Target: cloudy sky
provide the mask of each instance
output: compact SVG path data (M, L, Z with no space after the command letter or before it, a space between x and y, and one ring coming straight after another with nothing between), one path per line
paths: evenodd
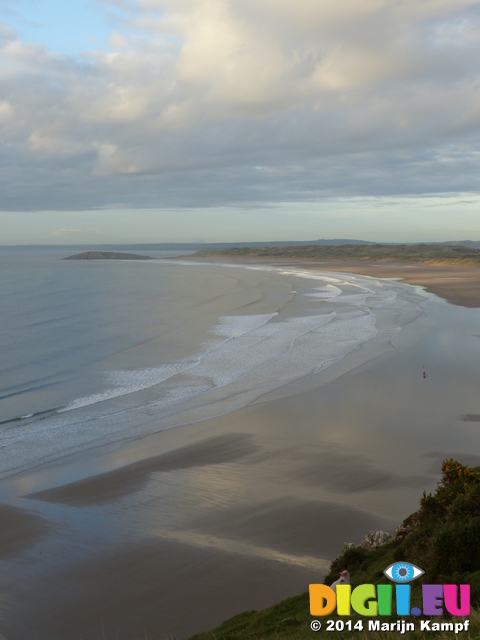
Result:
M341 237L393 241L480 239L480 2L459 0L97 0L0 0L0 244L43 243L266 240Z

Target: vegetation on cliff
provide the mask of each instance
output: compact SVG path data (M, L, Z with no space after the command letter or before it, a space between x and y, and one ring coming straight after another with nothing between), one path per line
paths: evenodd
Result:
M353 588L357 585L367 583L378 584L390 582L383 573L384 569L395 561L407 561L417 565L426 573L412 583L412 606L421 606L421 585L431 583L454 584L467 583L471 585L471 604L478 609L473 609L470 619L470 630L461 637L480 638L480 541L480 467L472 468L453 460L445 460L442 466L442 478L434 494L423 494L418 511L407 518L397 530L394 540L371 552L358 547L348 549L332 563L329 574L325 576L324 583L330 584L337 579L341 570L347 569L350 573ZM324 629L316 634L310 629L309 601L308 592L260 612L246 612L228 620L215 630L195 635L192 640L275 640L279 639L292 640L319 638L326 633ZM328 638L355 638L359 640L366 638L396 639L402 637L400 632L343 632L328 632ZM417 619L417 630L406 635L410 639L439 637L444 638L458 637L452 632L446 632L436 635L431 632L420 632ZM363 620L366 630L368 619L352 615L352 621ZM445 615L440 621L448 622L449 618ZM336 619L337 615L330 615L329 619ZM393 615L389 622L397 619Z
M243 247L219 250L204 250L196 252L192 257L230 257L280 259L297 260L354 261L392 263L416 263L442 265L480 266L480 249L472 247L460 246L447 246L431 244L401 245L376 245L345 245L337 246L315 245L293 246L268 246L256 248Z

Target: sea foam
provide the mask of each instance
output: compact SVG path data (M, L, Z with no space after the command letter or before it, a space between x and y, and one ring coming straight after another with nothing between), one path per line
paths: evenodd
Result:
M0 434L0 446L8 447L11 455L0 470L0 476L44 460L49 460L68 452L77 451L121 439L131 438L224 414L245 406L264 396L306 376L320 372L372 341L379 340L391 349L390 340L400 329L398 318L406 310L411 318L419 317L418 300L407 296L405 285L345 274L336 275L303 269L249 266L237 268L270 271L295 283L295 291L299 290L299 278L305 281L301 294L305 302L304 313L288 317L276 311L260 314L233 314L220 316L206 333L210 336L197 351L182 359L154 367L105 371L106 389L92 395L76 399L55 414L37 422L33 419Z

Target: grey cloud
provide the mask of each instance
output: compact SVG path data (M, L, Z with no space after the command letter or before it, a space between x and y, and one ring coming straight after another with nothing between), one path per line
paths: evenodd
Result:
M294 6L286 0L238 1L227 0L152 0L139 2L136 10L124 15L137 30L137 36L113 33L110 41L115 53L91 52L79 60L50 53L44 46L21 43L7 26L0 23L0 206L2 210L87 209L121 203L128 207L197 206L308 200L338 196L422 194L479 191L480 75L476 63L480 53L480 14L477 3L445 0L394 3L369 0L358 1L355 13L341 9L345 2L302 0ZM121 8L129 3L109 2Z

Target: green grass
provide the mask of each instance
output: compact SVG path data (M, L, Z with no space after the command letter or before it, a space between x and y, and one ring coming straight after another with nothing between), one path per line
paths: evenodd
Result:
M308 594L304 595L289 599L275 606L260 612L246 612L228 620L214 630L193 636L190 640L308 640L331 638L336 640L353 638L357 640L372 639L396 640L402 638L408 638L409 640L459 637L464 638L480 639L480 613L476 610L471 611L469 631L458 636L451 632L420 632L420 622L416 620L416 632L407 632L404 636L398 631L378 632L368 631L368 618L351 615L352 626L361 621L363 625L363 632L358 630L326 631L326 625L325 620L321 620L323 628L318 632L311 631L310 622L315 619L308 614L309 607ZM345 624L347 619L332 614L325 619L336 621L342 619ZM440 621L447 622L463 621L464 618L453 619L443 616ZM388 618L388 622L397 621L397 617L393 616ZM376 619L386 621L386 617ZM407 621L414 621L413 617Z
M332 638L337 640L344 639L385 639L394 640L407 637L411 640L425 638L453 638L458 636L451 632L436 633L420 631L420 622L412 617L405 621L416 621L416 631L402 635L399 631L379 632L368 631L368 618L351 615L352 626L361 621L363 625L363 632L358 630L326 631L326 621L321 619L322 628L318 633L311 630L310 623L314 618L308 614L309 607L308 594L289 599L275 606L260 612L246 612L230 619L212 631L198 634L189 640L295 640ZM469 630L461 635L462 638L480 639L480 612L472 609ZM443 622L453 622L464 621L464 618L451 618L444 616L438 621ZM341 620L345 623L347 619L332 614L325 619L334 621ZM396 615L388 618L388 622L399 620ZM386 622L387 618L376 618Z
M388 246L390 245L349 245L331 246L317 245L264 247L256 248L236 248L221 250L203 250L195 253L194 257L235 257L281 259L336 260L347 261L418 263L441 265L476 266L480 265L480 249L461 246L448 246L425 244Z
M421 584L426 583L467 583L471 585L471 602L478 609L472 609L469 631L456 636L454 632L420 632L420 622L412 616L405 621L415 621L417 630L403 635L399 632L368 632L368 618L351 615L352 622L363 621L364 631L325 631L325 620L322 620L323 629L317 633L311 631L308 593L291 598L265 610L245 612L226 621L216 629L195 635L191 640L295 640L319 638L346 639L350 638L391 639L407 637L411 640L456 637L480 639L480 519L480 467L471 468L453 460L445 460L442 466L442 478L435 493L422 496L419 510L404 521L403 528L395 540L371 552L358 548L351 548L333 562L324 583L329 584L338 578L340 571L349 569L353 586L366 583L376 584L389 583L383 572L386 567L396 561L408 561L422 568L426 573L412 583L412 606L421 606ZM451 618L445 615L435 621L442 622L459 622L462 618ZM395 621L396 616L378 617L379 621ZM335 614L326 619L339 620Z

